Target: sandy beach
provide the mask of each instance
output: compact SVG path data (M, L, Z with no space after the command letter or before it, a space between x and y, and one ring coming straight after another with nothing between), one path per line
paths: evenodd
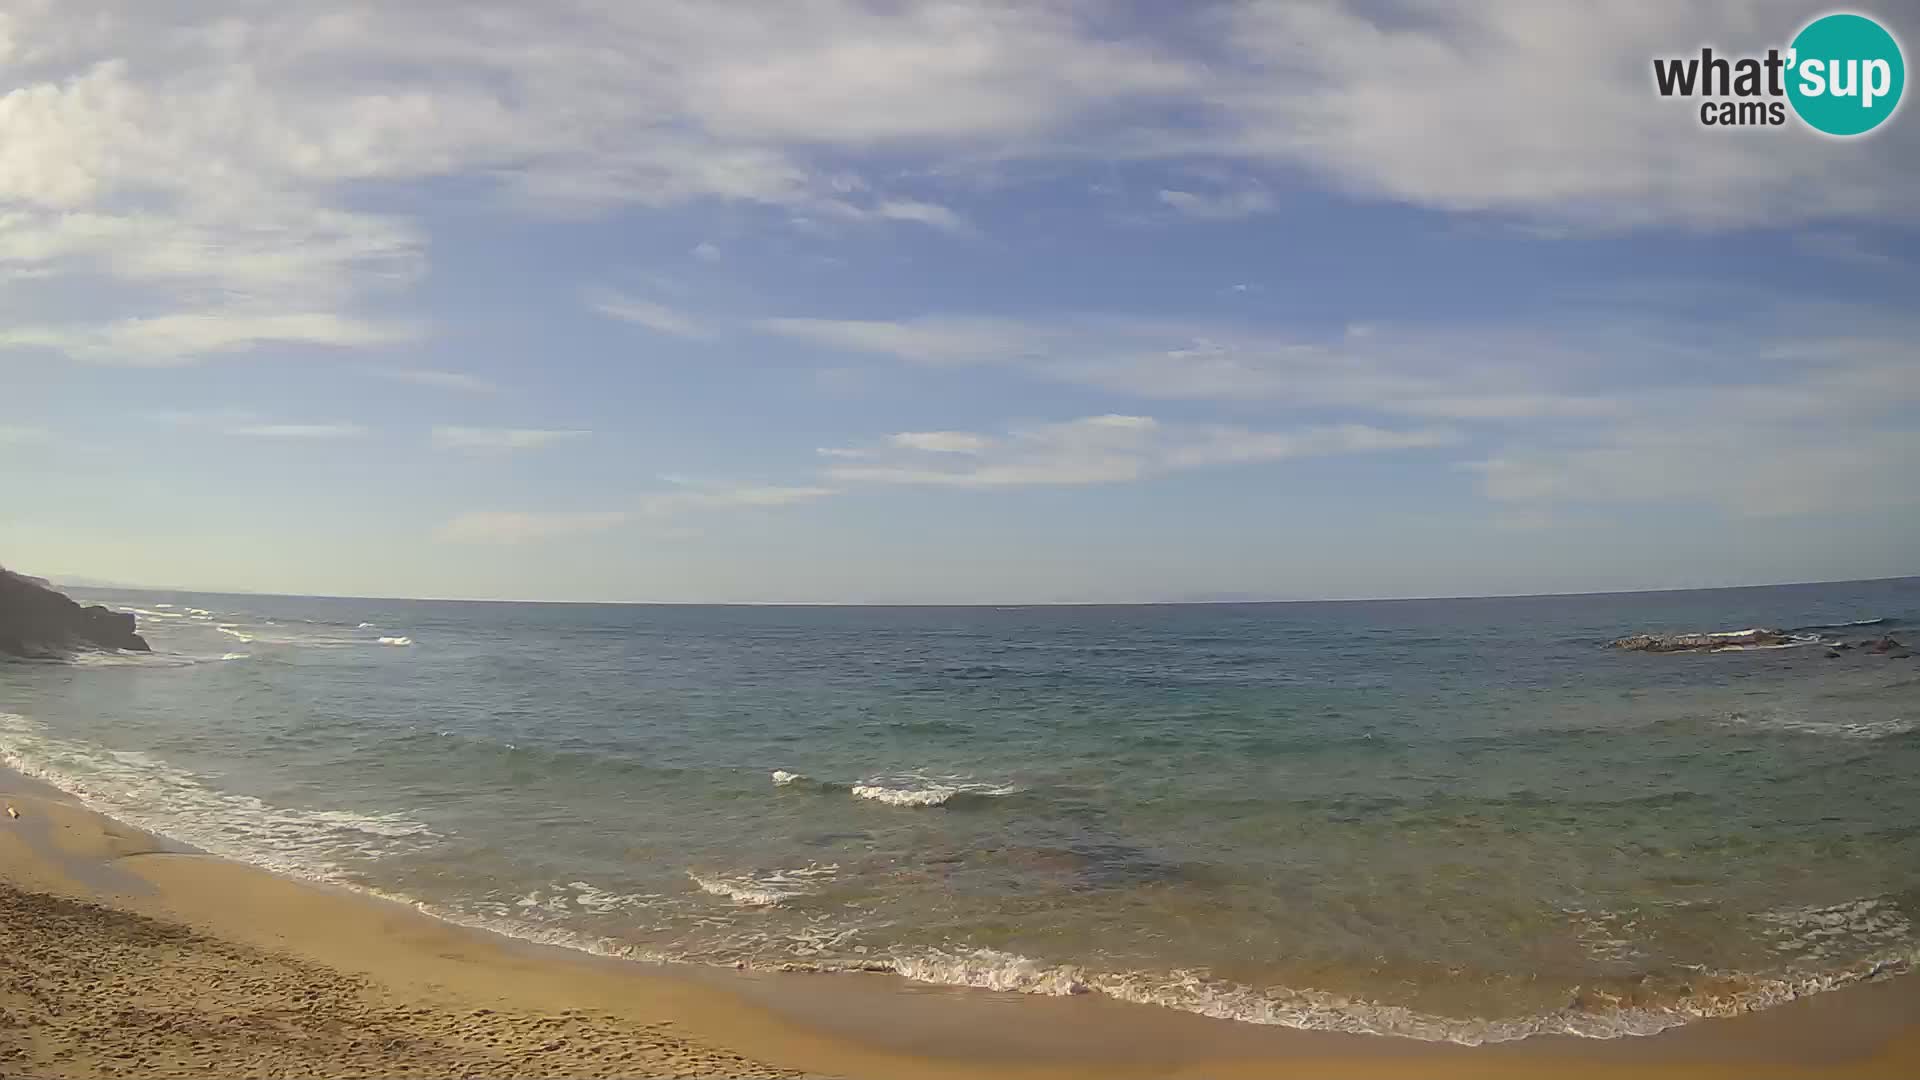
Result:
M0 787L16 814L0 822L0 1073L57 1077L233 1074L322 1076L1137 1077L1908 1077L1920 1072L1920 993L1904 978L1811 998L1761 1014L1688 1026L1653 1038L1603 1041L1547 1038L1476 1049L1381 1038L1262 1028L1089 998L1047 999L969 991L919 990L893 978L756 975L649 967L527 944L440 922L407 908L201 855L103 817L29 781L8 777Z

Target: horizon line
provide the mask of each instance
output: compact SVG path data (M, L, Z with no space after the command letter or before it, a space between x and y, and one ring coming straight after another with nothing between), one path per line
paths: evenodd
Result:
M1718 591L1824 585L1869 584L1920 579L1920 573L1867 578L1830 579L1703 586L1678 586L1632 589L1598 589L1527 593L1445 594L1402 596L1352 596L1286 599L1089 601L860 602L836 601L670 601L648 600L535 600L486 597L424 596L391 596L208 589L122 584L69 584L55 576L45 576L63 589L266 597L270 598L492 604L531 604L585 606L895 608L982 608L986 609L1080 607L1211 606L1533 599Z

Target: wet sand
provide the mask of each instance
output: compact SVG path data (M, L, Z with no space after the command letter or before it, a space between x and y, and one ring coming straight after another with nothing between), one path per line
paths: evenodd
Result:
M1692 1025L1646 1039L1537 1038L1483 1049L1258 1027L1089 997L1045 998L918 986L887 976L762 975L604 960L445 924L400 905L296 881L190 851L95 814L27 780L0 774L0 798L21 816L0 816L0 1074L59 1077L204 1075L421 1076L1034 1077L1367 1077L1744 1078L1748 1077L1920 1077L1920 979L1902 978L1811 998L1762 1013Z

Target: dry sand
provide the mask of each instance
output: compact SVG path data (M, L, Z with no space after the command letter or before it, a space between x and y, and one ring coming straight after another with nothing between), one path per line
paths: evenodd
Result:
M1920 980L1900 979L1813 998L1764 1013L1688 1026L1653 1038L1618 1040L1537 1039L1481 1049L1255 1027L1092 998L1048 999L914 987L891 977L764 976L651 967L543 948L439 922L406 908L189 852L3 776L0 798L21 816L0 816L0 1076L825 1076L886 1078L1007 1077L1289 1077L1604 1078L1920 1077Z

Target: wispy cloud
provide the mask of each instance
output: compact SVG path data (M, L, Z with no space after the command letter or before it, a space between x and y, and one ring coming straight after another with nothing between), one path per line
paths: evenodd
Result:
M438 448L466 451L506 451L541 448L560 442L587 438L592 432L580 429L540 429L456 426L435 426L431 432L431 442Z
M1920 471L1920 430L1911 419L1920 402L1920 367L1912 362L1911 329L1892 328L1889 338L1785 338L1743 356L1746 379L1694 386L1647 388L1607 422L1530 435L1466 466L1478 475L1484 495L1497 502L1546 510L1558 505L1665 504L1714 507L1737 516L1760 517L1887 508L1920 500L1913 476Z
M888 356L914 364L1008 365L1039 377L1152 399L1273 403L1301 407L1344 407L1438 419L1493 421L1545 417L1603 417L1618 412L1619 403L1602 394L1562 390L1549 381L1585 370L1605 371L1615 361L1600 347L1576 351L1548 337L1508 327L1403 328L1393 333L1366 326L1331 337L1288 336L1229 325L1154 323L1103 316L1026 321L958 316L933 316L899 321L784 318L759 322L761 330L828 348Z
M700 512L786 507L835 495L838 490L820 486L745 485L700 487L696 486L638 496L626 508L588 511L478 511L461 514L443 525L436 534L445 541L479 544L519 544L601 532L621 526L644 527L651 536L686 536L673 522Z
M223 429L225 434L242 437L299 440L329 440L355 438L366 435L368 430L362 425L347 423L268 423L240 425Z
M690 316L664 304L604 291L599 291L589 295L589 303L593 310L611 318L640 325L660 333L691 339L699 339L711 336L710 331L701 322Z
M376 377L425 386L459 391L472 394L485 395L497 394L501 389L498 385L488 380L466 373L445 370L389 367L373 367L365 369L367 373Z
M806 485L743 485L708 487L692 486L642 497L639 504L642 511L652 516L663 516L701 509L758 508L784 507L831 497L839 493L838 488Z
M990 318L934 317L902 321L785 317L761 320L757 325L763 331L829 348L888 355L919 363L970 363L993 362L1028 355L1043 335L1031 326L1014 321Z
M134 366L167 366L194 363L215 355L246 350L264 344L300 345L351 348L406 342L417 336L420 328L411 324L372 322L321 312L263 314L234 310L205 310L117 321L98 326L48 325L0 330L0 348L39 348L57 351L85 362Z
M1459 434L1447 429L1392 430L1359 425L1333 425L1281 431L1251 429L1230 425L1167 424L1145 415L1105 414L1061 422L1018 426L999 436L957 432L921 433L938 439L890 437L885 447L859 449L860 463L829 466L825 474L834 482L974 488L1089 485L1127 482L1187 469L1341 455L1444 448L1461 442ZM950 448L963 445L968 449L956 456Z
M901 432L890 435L887 441L894 447L905 449L941 453L979 454L993 445L993 439L974 433L955 431L931 431L927 432Z
M50 441L50 433L45 427L0 424L0 446L38 444Z
M1160 190L1157 194L1158 200L1184 216L1202 220L1228 220L1242 218L1266 212L1273 208L1272 197L1264 189L1242 189L1217 193L1199 193L1182 190Z
M635 516L630 511L581 511L559 512L479 511L459 515L441 527L438 534L443 540L476 544L514 544L603 531L626 523Z
M886 220L915 222L943 230L955 232L963 231L968 227L963 218L950 208L935 204L911 200L892 200L879 203L871 212L871 216Z

